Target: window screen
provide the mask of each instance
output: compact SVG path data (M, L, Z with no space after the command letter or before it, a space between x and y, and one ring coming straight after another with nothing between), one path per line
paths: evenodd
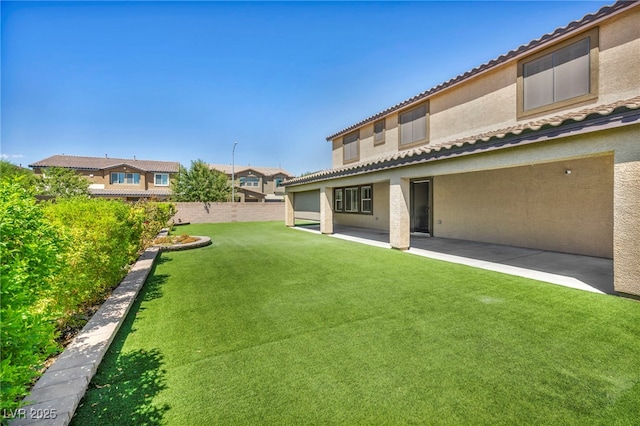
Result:
M412 143L426 139L427 135L427 117L426 119L427 108L426 104L400 115L400 123L401 145Z
M590 93L590 70L589 37L529 62L523 64L524 90L524 109L528 110Z

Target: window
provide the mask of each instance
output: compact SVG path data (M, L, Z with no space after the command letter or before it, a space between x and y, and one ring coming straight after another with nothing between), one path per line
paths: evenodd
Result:
M341 188L334 188L334 212L352 213L373 214L373 202L372 197L373 193L371 185L364 185L366 186L361 186Z
M112 172L110 182L112 184L140 184L140 175L141 174L137 173Z
M239 178L240 186L243 187L251 186L255 187L259 186L259 178L257 177L252 177L246 176L248 177L241 177Z
M276 188L281 186L283 181L284 181L284 178L275 178L274 180L275 186Z
M345 188L345 212L358 212L358 187L353 187L351 188Z
M341 212L344 210L343 195L343 190L342 188L338 188L334 190L334 210L337 212Z
M156 173L154 177L154 185L157 186L169 186L169 174L165 173Z
M350 134L343 137L343 146L344 162L357 161L359 156L358 142L359 140L359 132L355 132Z
M400 146L425 142L427 138L427 103L399 115L400 141Z
M361 198L361 207L360 211L363 213L372 213L372 186L364 186L360 188Z
M578 38L571 39L552 48L555 50L547 49L519 63L518 92L518 114L522 115L538 113L591 99L597 96L597 49L598 37L597 28Z
M374 145L377 145L384 144L385 140L385 130L386 124L384 119L382 120L374 123Z

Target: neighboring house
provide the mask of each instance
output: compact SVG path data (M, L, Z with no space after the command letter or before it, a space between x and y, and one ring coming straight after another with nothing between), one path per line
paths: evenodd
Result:
M335 224L387 230L392 248L408 249L413 231L442 237L558 251L613 259L616 291L640 295L640 113L640 2L618 2L520 47L448 81L348 127L326 138L332 145L332 168L286 182L286 226L293 226L297 217L317 216L322 233L332 233ZM544 3L532 3L530 7L544 7Z
M64 155L56 155L29 165L37 175L42 175L46 167L60 167L74 170L79 174L88 179L90 183L89 190L93 196L101 197L125 199L129 201L136 201L140 199L167 199L171 196L170 184L179 170L179 162L143 160L100 157L88 157Z
M293 178L293 175L281 168L249 166L234 166L232 171L232 165L210 164L210 169L219 171L225 173L231 182L232 176L232 172L235 174L237 195L241 202L260 202L283 201L285 191L282 184L285 180Z

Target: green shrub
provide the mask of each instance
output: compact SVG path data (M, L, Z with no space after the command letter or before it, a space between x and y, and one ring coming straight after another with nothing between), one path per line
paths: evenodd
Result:
M83 308L98 302L126 275L128 265L135 261L140 245L139 239L144 218L134 214L130 206L121 201L96 199L74 198L45 204L44 210L47 218L59 231L69 243L68 249L64 254L64 266L56 277L48 297L49 310L53 312L60 321L60 325L71 320L74 314Z
M167 203L139 203L134 206L121 201L78 197L37 204L34 197L34 189L26 186L17 179L10 178L0 181L0 252L2 263L1 276L1 368L2 410L16 409L45 360L58 350L56 339L64 328L80 326L86 320L83 315L87 308L102 301L127 273L128 267L152 240L175 212L174 204Z
M175 215L176 211L175 204L164 202L150 202L142 201L135 204L134 209L135 214L140 216L143 218L142 227L140 234L140 239L141 247L144 248L149 247L161 229L167 226L167 222Z
M0 319L2 323L0 335L1 398L0 402L2 411L19 407L18 399L26 394L29 384L38 374L38 370L46 359L58 349L55 343L55 325L48 314L38 309L39 301L45 293L51 289L54 276L59 270L63 245L54 228L45 221L42 211L35 201L32 190L28 189L19 179L8 178L0 180Z

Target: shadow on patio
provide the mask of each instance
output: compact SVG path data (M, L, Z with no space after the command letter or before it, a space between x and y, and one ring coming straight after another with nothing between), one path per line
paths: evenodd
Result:
M601 258L488 243L433 237L416 234L411 236L409 253L496 271L536 279L570 287L607 294L616 294L613 285L613 259ZM389 233L385 231L343 226L334 226L333 236L383 247L389 247ZM320 224L305 224L299 228L320 232Z

